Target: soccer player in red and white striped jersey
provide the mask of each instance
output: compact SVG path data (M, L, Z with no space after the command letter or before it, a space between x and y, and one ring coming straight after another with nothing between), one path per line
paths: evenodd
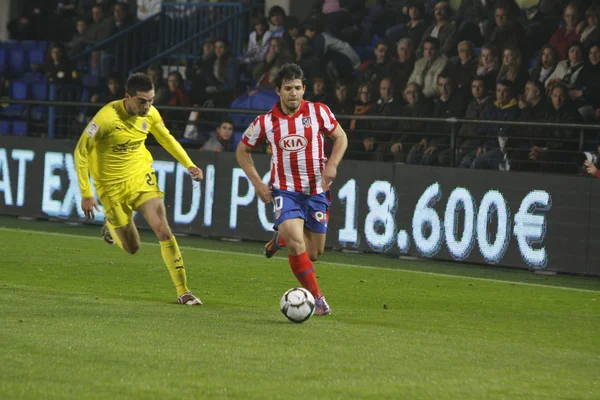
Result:
M326 105L302 100L305 89L303 72L297 64L284 64L276 76L276 91L280 98L271 111L257 117L245 132L236 152L237 159L262 201L274 204L275 233L273 238L265 247L265 255L270 259L283 244L288 248L291 268L301 285L312 293L316 301L316 315L324 315L332 313L318 286L313 264L324 251L329 205L329 188L336 176L338 166L346 150L348 143L346 134ZM266 140L272 151L270 185L264 184L252 161L251 150ZM328 135L335 143L329 160L324 155L324 135Z

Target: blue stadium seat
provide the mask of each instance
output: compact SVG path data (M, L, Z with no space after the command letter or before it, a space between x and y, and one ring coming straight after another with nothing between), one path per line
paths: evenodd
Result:
M9 134L9 130L10 122L5 120L0 120L0 136L5 136Z
M38 47L38 41L28 40L24 40L20 42L20 47L25 50L27 50L34 49Z
M83 74L81 78L82 83L83 87L91 88L95 88L100 86L101 80L100 76L96 76L89 74Z
M26 136L28 128L27 123L26 121L12 121L12 135L15 136Z
M14 48L16 48L20 46L20 44L18 41L14 40L9 40L5 41L0 41L0 47L7 49Z
M26 63L25 50L18 48L12 48L8 50L8 60L9 72L12 76L16 76L20 77L25 71L26 67Z
M279 98L278 97L275 91L269 90L265 90L257 93L252 96L248 96L248 94L243 94L231 103L231 108L235 108L259 110L270 110ZM229 116L233 119L235 127L245 127L251 123L254 119L255 115L238 114L231 115Z
M46 41L38 41L37 44L37 48L42 50L45 53L48 47L48 44L50 44Z
M5 49L1 48L0 49L0 75L2 75L5 73L6 69L6 54Z
M48 99L48 87L47 83L42 81L43 82L39 82L31 84L31 91L32 99L35 100L43 101ZM30 115L31 119L38 121L43 119L47 113L47 107L43 106L32 106L30 110Z
M38 82L43 81L43 77L42 73L38 72L25 72L21 78L21 80L25 82L30 84Z
M9 95L11 99L18 100L28 100L28 87L27 83L20 81L14 81L11 83ZM17 117L24 117L26 113L26 106L21 104L10 104L3 112L4 115L12 118Z
M45 60L45 54L44 50L37 48L33 48L35 49L29 49L28 52L28 59L29 63L35 63L33 64L43 65Z

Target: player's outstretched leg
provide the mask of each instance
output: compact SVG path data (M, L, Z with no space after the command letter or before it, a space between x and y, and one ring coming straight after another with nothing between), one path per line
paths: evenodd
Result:
M277 252L279 250L283 247L285 247L285 242L279 231L274 231L274 234L272 238L265 246L264 250L264 254L266 258L270 258L274 256Z
M101 234L105 242L111 245L116 244L119 248L124 249L123 244L116 231L113 225L106 219L101 229Z
M318 261L320 257L324 252L326 235L323 233L319 233L313 232L306 228L304 230L304 238L307 252L309 259L313 262ZM322 294L319 296L315 296L315 314L319 316L327 315L331 314L331 310L324 296Z
M202 305L201 301L191 293L187 286L187 279L183 259L176 239L172 234L166 218L164 206L161 198L152 198L139 206L138 210L142 212L146 220L155 233L159 241L161 250L161 255L176 288L178 298L177 301L180 304L193 305Z

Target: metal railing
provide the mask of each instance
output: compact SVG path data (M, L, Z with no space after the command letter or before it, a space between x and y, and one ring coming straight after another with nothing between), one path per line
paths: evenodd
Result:
M512 126L539 130L544 129L551 133L558 129L571 132L570 137L528 135L524 129L515 134L506 133L507 138L523 142L541 141L550 145L548 152L563 155L563 160L556 158L548 160L520 160L521 164L544 164L580 166L576 156L587 150L593 151L600 142L600 125L593 124L559 124L544 122L497 121L450 118L446 119L398 117L377 117L361 115L336 115L337 120L344 125L351 120L364 121L378 121L411 122L443 124L445 132L428 131L424 132L407 132L400 130L386 131L367 129L347 130L350 144L346 158L355 159L376 159L361 148L363 138L369 136L378 136L381 143L392 143L392 138L405 134L413 138L403 142L405 153L424 137L446 139L446 149L452 149L449 153L450 165L456 165L456 156L459 152L459 140L473 139L493 141L498 137L474 135L458 137L459 126L463 124ZM32 134L49 138L77 139L91 118L103 104L72 101L53 102L43 101L25 101L7 100L5 103L24 106L23 113L20 119L26 121ZM175 137L182 139L186 126L193 125L206 132L213 130L225 115L233 118L236 132L243 132L254 116L265 112L264 110L219 108L202 108L157 106ZM196 122L187 119L192 111L198 112L201 116ZM36 110L36 115L45 110L44 118L31 118L32 110ZM200 146L200 142L191 139L183 141L193 147ZM508 146L507 151L526 150ZM555 148L552 143L562 144Z
M99 53L102 75L106 76L108 72L115 71L126 77L132 72L143 71L152 63L159 62L170 66L199 52L202 42L209 37L227 39L231 45L231 50L235 55L241 52L251 16L256 10L256 6L246 6L242 3L194 3L164 2L160 12L121 31L100 42L95 44L73 57L73 61L78 65L88 65L93 53Z

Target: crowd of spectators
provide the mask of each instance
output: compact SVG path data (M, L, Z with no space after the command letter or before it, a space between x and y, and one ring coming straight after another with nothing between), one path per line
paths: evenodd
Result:
M574 173L579 131L559 127L519 127L508 124L454 124L416 120L399 122L375 118L381 116L482 119L496 121L583 123L600 121L600 1L540 0L534 7L524 10L513 0L462 0L458 9L453 10L445 0L380 0L373 2L350 0L315 0L310 16L304 22L288 15L277 5L252 22L244 51L233 55L230 43L222 38L207 38L197 52L178 72L170 72L166 80L160 64L147 68L156 85L156 105L227 107L240 95L251 96L274 89L274 78L282 64L294 61L302 67L307 77L307 99L325 103L338 115L370 115L372 119L340 119L350 138L349 158L469 168L544 171ZM145 0L118 2L113 0L45 1L28 0L21 16L8 24L11 38L21 40L51 39L59 43L49 49L44 71L49 81L58 82L76 79L77 69L70 65L68 57L153 13L161 1ZM122 95L124 77L111 75L105 88L91 97L92 101L103 102ZM598 139L590 134L586 136L585 149L595 151ZM221 124L210 148L227 135ZM453 154L449 134L457 133L457 143ZM169 118L187 121L188 115L170 113Z

